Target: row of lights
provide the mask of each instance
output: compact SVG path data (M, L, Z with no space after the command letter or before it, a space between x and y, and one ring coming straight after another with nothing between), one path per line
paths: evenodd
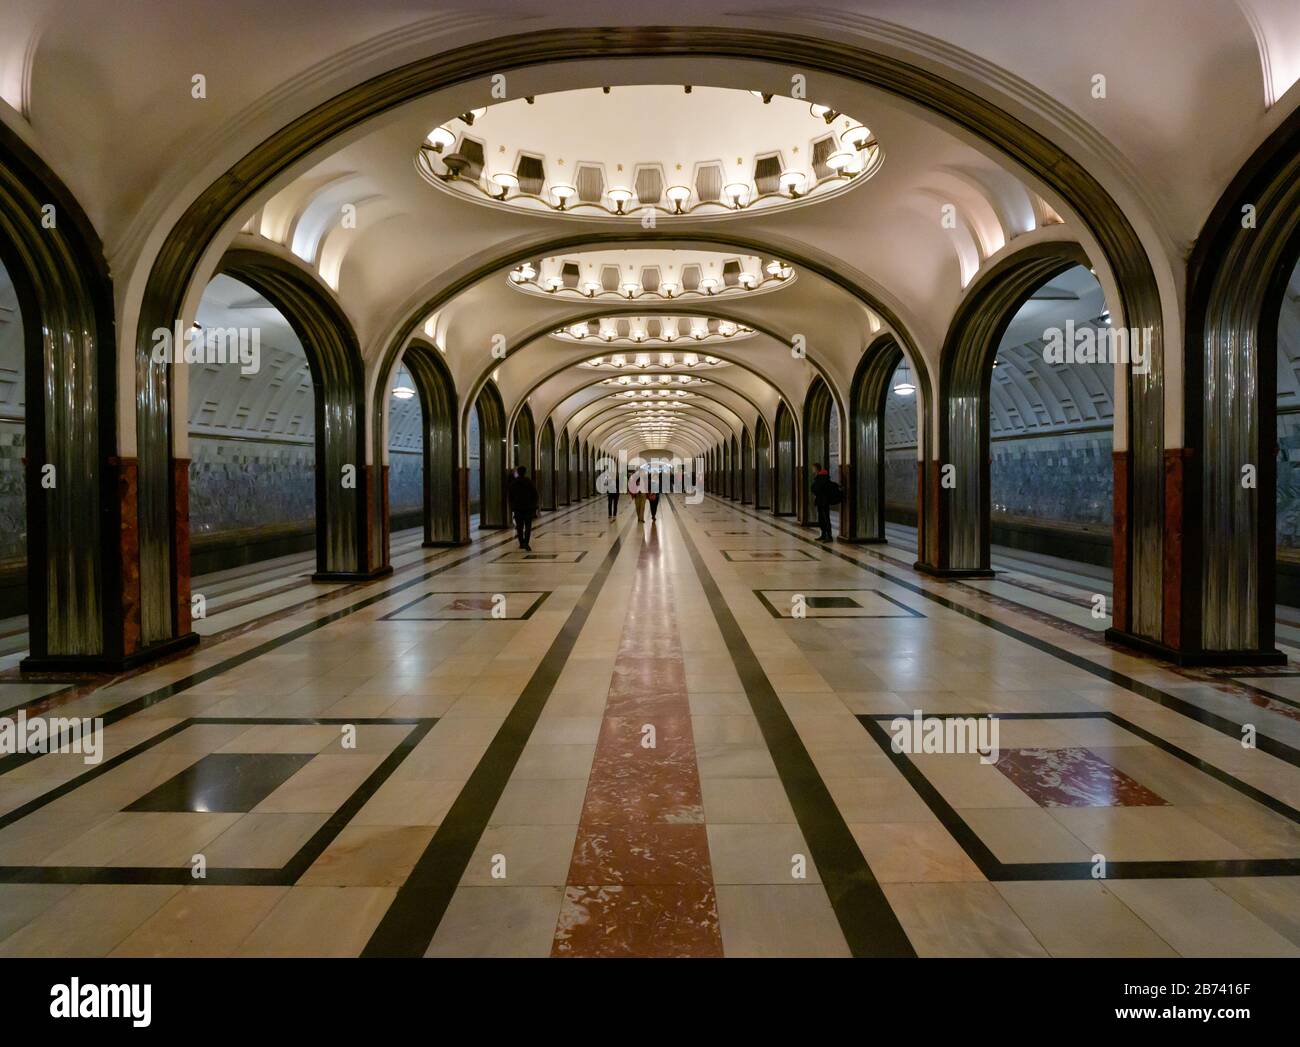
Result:
M509 272L510 281L518 285L536 282L537 270L530 262L525 262ZM787 280L794 275L793 267L773 258L765 268L769 278L781 281ZM712 276L703 276L697 286L697 290L710 297L725 288L722 279ZM628 280L619 285L618 291L631 301L646 291L639 281ZM539 287L549 293L556 293L565 287L563 276L553 275L538 283ZM757 274L746 271L737 276L738 283L744 290L754 290L762 281ZM577 289L588 298L593 298L604 291L603 285L596 281L585 281ZM683 290L675 281L661 281L658 292L671 300Z
M687 375L640 375L635 377L635 382L641 385L674 384L709 384L706 379ZM606 385L633 385L634 379L632 375L622 375L618 377L603 380L601 384Z
M661 353L657 364L653 363L649 354L639 353L634 358L632 365L643 369L655 366L672 367L678 366L673 353ZM629 365L624 354L613 354L609 358L595 357L583 362L587 366L621 368ZM716 366L722 363L719 358L711 356L700 357L691 352L683 355L681 366L689 367L704 366Z
M739 334L753 333L750 328L726 320L718 321L716 333L726 339ZM591 333L586 323L577 323L567 329L568 336L581 340L587 338ZM676 326L662 327L657 339L670 343L675 341L680 336ZM602 327L595 335L608 343L622 337L614 327ZM692 325L690 337L696 340L703 340L711 334L706 324ZM635 329L629 337L636 344L652 339L645 329Z

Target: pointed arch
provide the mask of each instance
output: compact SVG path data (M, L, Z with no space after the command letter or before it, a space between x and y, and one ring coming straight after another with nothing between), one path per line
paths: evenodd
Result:
M790 516L796 513L796 450L797 442L795 420L783 400L778 406L775 422L775 431L773 465L773 513L778 516Z
M829 469L831 461L831 415L838 410L827 383L819 376L814 379L805 396L803 428L803 453L800 466L796 471L796 482L798 486L797 504L801 507L801 522L808 526L816 525L816 510L808 489L814 474L813 467L816 462ZM841 528L844 515L841 511ZM833 477L838 483L839 477Z
M542 429L538 444L538 474L536 480L539 491L541 509L549 511L557 508L556 495L556 477L555 462L556 458L555 431L553 420L548 417Z
M850 433L852 482L849 489L850 497L843 509L847 513L846 538L860 542L885 542L885 408L893 375L903 359L903 353L892 334L885 334L875 340L863 354L855 373L850 394ZM924 513L918 517L924 527Z
M185 616L169 620L175 641L153 649L140 635L138 581L121 567L137 556L134 493L139 478L133 461L116 457L116 368L113 288L103 249L93 225L58 177L15 132L0 122L0 258L14 286L22 323L25 385L28 656L22 664L28 670L118 669L198 640L190 631L187 590ZM163 476L170 493L171 474Z
M742 504L751 505L754 500L754 450L749 427L745 425L742 429L740 449L741 479L740 487Z
M315 581L356 581L389 572L381 529L372 532L368 525L371 486L378 483L373 469L365 464L364 369L359 343L346 314L328 289L311 274L281 256L237 247L224 254L216 271L245 283L267 299L284 317L303 346L311 372L315 404L317 569Z
M941 467L951 468L952 486L940 485L935 501L939 563L922 563L920 569L945 576L982 576L990 574L990 389L993 365L1001 339L1017 312L1039 287L1076 265L1089 265L1081 246L1069 242L1038 243L1002 259L968 291L952 320L942 349L940 367L938 456ZM1140 609L1145 628L1159 629L1159 592L1145 595ZM1140 497L1161 497L1159 469ZM1158 532L1153 543L1137 542L1145 558L1161 547ZM1138 574L1154 569L1158 579L1160 564L1142 563ZM1140 518L1150 520L1154 515L1144 510Z
M768 509L772 508L773 472L773 465L771 433L765 419L760 415L756 421L755 436L754 481L754 508L759 509Z
M458 400L453 379L440 352L432 344L422 340L414 340L403 355L403 361L412 377L420 402L422 418L423 452L423 510L424 546L432 547L460 544L468 541L467 527L462 524L469 518L461 507L462 493L458 480L459 434L456 422L459 415Z
M480 500L479 529L502 529L508 526L508 516L506 504L506 415L500 395L494 383L486 383L481 390L476 403L479 419Z
M556 451L556 490L555 499L557 508L570 505L569 474L569 437L567 425L560 429Z

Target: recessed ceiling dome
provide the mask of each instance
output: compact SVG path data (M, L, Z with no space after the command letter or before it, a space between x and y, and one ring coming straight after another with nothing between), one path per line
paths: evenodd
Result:
M430 184L487 205L576 218L643 219L647 216L714 218L795 206L829 197L863 183L878 170L883 157L873 134L860 120L808 101L728 88L636 85L567 91L505 101L467 113L433 129L419 150L418 168Z
M779 259L697 250L640 249L587 251L522 263L508 273L509 282L523 292L570 299L641 301L656 302L746 296L773 291L794 281L795 269Z
M616 347L661 349L739 340L754 336L754 330L737 322L701 317L673 316L621 316L602 318L575 323L554 332L552 336L567 342L585 342Z

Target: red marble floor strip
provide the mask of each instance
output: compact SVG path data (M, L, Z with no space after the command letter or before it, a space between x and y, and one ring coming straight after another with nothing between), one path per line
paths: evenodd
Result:
M1085 748L1041 749L1002 749L995 767L1042 807L1145 806L1165 805L1166 801L1154 792Z
M552 949L553 956L722 956L722 947L686 685L671 582L664 569L664 553L656 526L641 549L607 701Z

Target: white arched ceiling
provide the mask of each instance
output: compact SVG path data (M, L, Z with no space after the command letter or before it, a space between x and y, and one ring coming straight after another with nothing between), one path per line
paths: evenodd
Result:
M589 24L638 24L641 10L540 8L526 19L490 0L472 10L428 15L403 0L374 0L360 10L349 0L292 0L253 11L242 3L153 5L148 20L116 0L86 0L66 5L10 0L0 13L0 119L16 124L78 197L102 237L117 280L119 338L133 347L136 302L161 239L191 200L259 142L341 90L406 61L510 33ZM860 43L939 71L1025 120L1092 171L1127 211L1151 252L1166 300L1169 345L1181 342L1176 306L1185 250L1239 165L1296 102L1298 14L1291 0L1143 1L1002 0L992 18L984 5L955 5L945 0L873 0L869 14L828 8L729 13L727 23ZM1058 215L1071 230L1075 219L1002 158L898 98L818 74L817 97L865 120L879 137L887 159L877 175L853 192L806 208L743 219L735 227L773 243L812 245L887 301L927 359L936 355L946 325L977 265ZM497 213L438 192L414 174L414 150L430 127L483 101L484 84L473 83L410 104L340 139L281 178L238 222L262 214L255 227L287 251L301 228L301 246L338 294L373 357L405 313L463 262L548 233L550 218ZM510 78L512 95L609 82L709 83L780 91L790 71L754 62L610 61L515 71ZM460 383L478 349L477 330L463 332L451 302L439 317L438 341ZM825 341L825 369L842 396L863 341L845 334ZM653 11L658 24L714 24L720 16L685 0L663 0ZM328 215L351 177L357 227L329 229ZM124 447L133 440L132 390L123 382L121 418ZM783 317L780 330L796 332L819 321L822 314ZM1177 370L1172 370L1168 426L1177 427ZM959 228L942 228L940 201L954 205ZM829 315L853 329L861 318L842 307ZM201 99L191 90L194 76L206 78ZM198 272L194 301L211 274Z

